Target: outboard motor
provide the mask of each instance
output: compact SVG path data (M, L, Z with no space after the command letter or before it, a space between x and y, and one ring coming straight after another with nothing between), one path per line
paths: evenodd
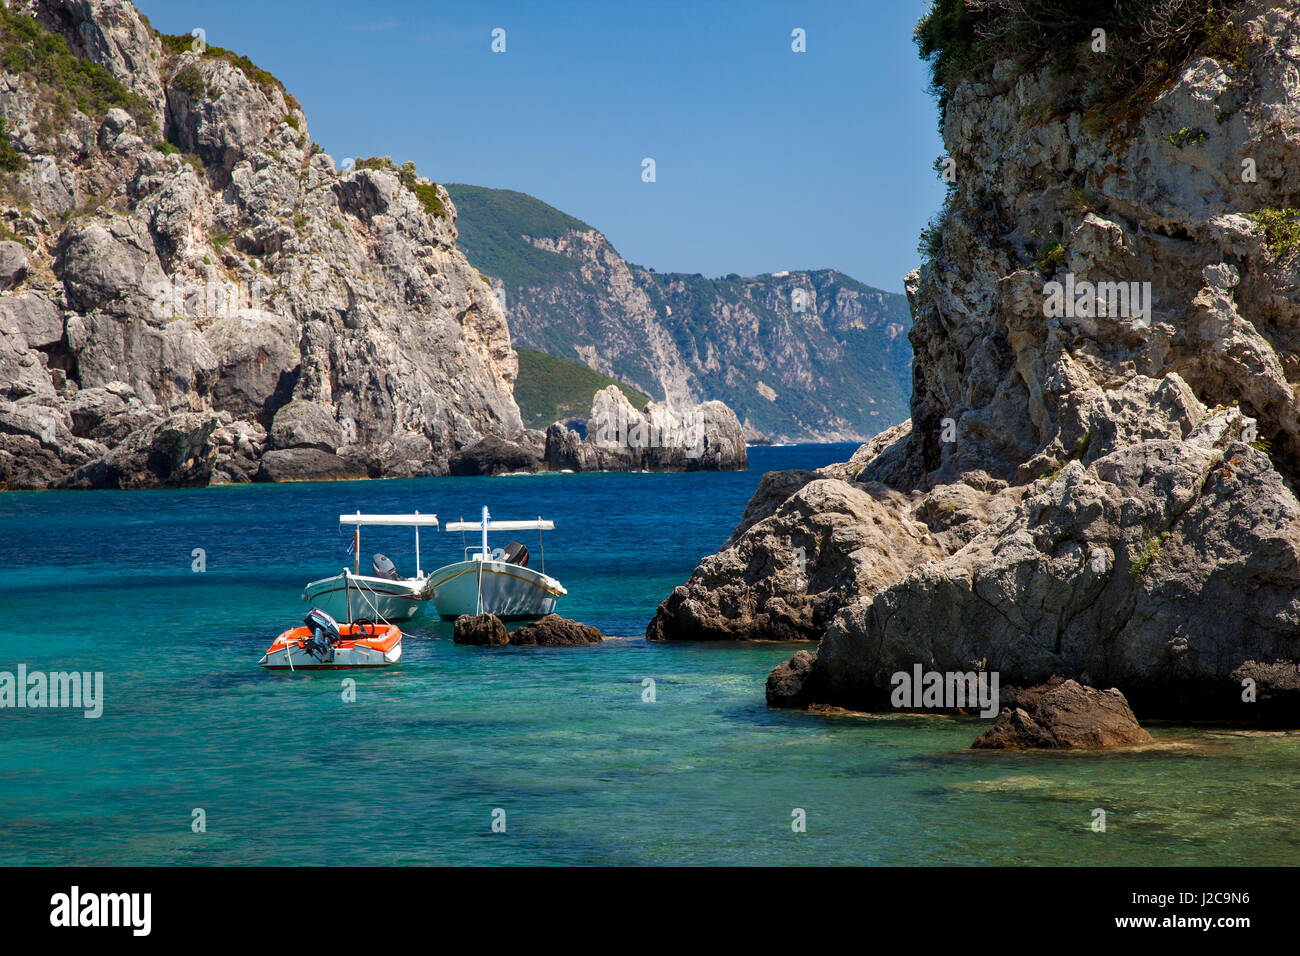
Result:
M504 561L523 567L528 565L529 557L529 552L525 545L517 541L512 540L505 545L502 555Z
M311 634L305 642L305 650L321 663L330 663L334 656L334 645L343 639L337 623L330 615L314 607L307 615L304 622Z
M391 580L399 580L399 576L394 564L388 557L381 553L377 553L373 556L372 563L372 568L374 576Z

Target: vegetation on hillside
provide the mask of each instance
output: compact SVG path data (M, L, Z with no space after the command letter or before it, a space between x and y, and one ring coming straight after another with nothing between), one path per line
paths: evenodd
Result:
M637 409L644 409L650 397L627 385L594 371L581 363L528 349L516 348L519 359L519 371L514 391L525 425L530 428L544 428L552 423L575 415L583 418L589 413L593 397L596 392L610 385L616 385Z
M626 294L643 295L693 372L702 395L724 401L762 432L778 436L817 434L820 422L837 419L870 435L907 417L911 383L910 344L904 332L912 324L905 297L875 290L833 270L818 270L798 279L768 275L709 278L699 274L658 273L629 264L634 287ZM522 237L555 238L593 227L524 193L451 183L446 187L458 210L459 243L476 269L504 281L514 343L552 355L573 356L575 344L610 345L611 374L657 399L664 396L657 348L639 348L625 339L636 329L610 326L611 317L618 324L621 294L585 274L579 259L538 249ZM844 303L851 297L857 304L804 315L792 311L791 292L796 282L820 303ZM754 315L755 323L739 330L722 315ZM805 362L815 384L799 378L797 366ZM580 407L584 412L591 396L585 395Z
M558 238L572 231L590 231L590 226L524 193L459 184L447 184L447 189L458 211L459 243L475 266L486 274L504 280L509 295L520 289L545 285L576 269L576 263L568 257L536 248L522 237Z
M1215 0L935 0L915 29L914 38L921 56L932 64L932 91L939 96L941 110L958 84L968 78L987 75L997 61L1008 57L1023 65L1053 61L1058 69L1076 71L1082 78L1076 102L1062 106L1086 107L1117 100L1162 81L1198 47L1227 62L1240 64L1245 41L1230 19L1234 4ZM1098 29L1105 31L1106 56L1089 56Z
M1249 216L1263 231L1266 246L1274 259L1284 259L1292 253L1300 249L1300 209L1283 208L1260 209Z
M176 72L170 81L169 86L185 93L193 100L200 100L207 97L207 86L202 74L193 63L188 63Z
M39 84L40 131L44 135L51 135L65 127L75 109L93 118L102 117L110 108L123 108L132 114L141 129L154 129L151 107L144 98L130 91L106 69L71 53L64 38L48 30L29 16L0 4L0 68L6 72L26 74ZM10 155L7 168L13 168L15 161Z
M202 56L222 59L241 70L248 79L268 93L274 88L279 90L291 108L301 109L299 102L287 90L282 81L269 72L257 66L248 57L223 48L204 43L202 47ZM164 51L171 56L179 56L195 49L196 38L191 35L170 35L155 31Z
M356 161L353 168L358 170L369 169L384 169L397 173L403 185L418 198L427 214L445 219L446 210L438 195L437 183L420 183L415 164L409 160L398 167L390 156L361 158Z
M0 171L11 172L21 171L25 164L25 158L11 145L7 132L7 123L3 116L0 116Z

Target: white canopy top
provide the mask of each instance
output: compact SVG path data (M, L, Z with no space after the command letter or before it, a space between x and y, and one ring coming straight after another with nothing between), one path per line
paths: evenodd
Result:
M486 530L491 531L550 530L554 530L554 523L550 520L545 520L540 517L534 520L515 521L501 520L489 520ZM458 531L479 531L484 530L483 521L457 521L446 524L443 529L449 532Z
M344 514L339 516L340 524L353 525L411 526L438 526L439 522L437 514L363 514L359 512L355 514Z

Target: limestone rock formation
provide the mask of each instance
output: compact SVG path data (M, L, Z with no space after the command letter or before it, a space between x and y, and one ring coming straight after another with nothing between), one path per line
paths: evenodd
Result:
M546 441L540 432L525 430L512 440L490 435L452 456L449 462L449 474L460 476L497 475L518 472L534 472L540 469Z
M553 614L549 614L514 631L509 638L510 644L520 646L582 646L595 644L603 642L603 636L597 628Z
M552 613L508 633L505 624L493 614L485 613L478 615L462 615L455 620L453 637L454 643L479 646L585 646L600 643L605 639L598 629Z
M488 436L510 437L523 429L511 390L517 366L502 309L489 286L458 250L454 208L444 188L384 160L358 162L341 173L308 134L305 115L277 80L223 49L157 34L131 4L119 0L39 0L2 9L5 42L57 60L69 76L76 56L90 62L93 86L76 107L46 86L41 69L0 73L0 112L16 168L0 178L0 487L138 486L349 474L397 476L446 473L450 456ZM213 427L181 427L186 440L175 439L178 416L198 416ZM50 30L66 52L24 38Z
M959 173L925 266L908 277L915 362L911 422L864 445L851 461L808 475L768 476L733 537L660 606L649 637L820 637L805 681L816 703L868 710L887 706L889 674L919 663L936 670L997 670L1003 684L1031 685L1056 674L1086 685L1120 688L1139 714L1300 722L1300 508L1293 489L1300 466L1300 245L1287 239L1300 225L1290 171L1300 166L1300 107L1293 50L1300 48L1300 10L1290 3L1248 0L1228 12L1166 76L1108 110L1107 88L1045 56L1029 63L1007 59L948 89L942 129Z
M743 429L735 415L723 402L711 401L677 412L662 404L651 402L640 412L616 386L609 386L595 394L585 438L557 423L547 428L543 458L548 470L595 471L643 471L743 470L749 466Z
M1123 694L1115 688L1104 690L1082 686L1074 680L1057 680L1022 692L1020 706L1003 708L992 727L977 738L971 746L978 749L1088 749L1142 745L1152 741L1150 734L1140 727Z
M510 642L504 623L494 615L485 613L478 615L461 615L454 623L453 641L457 644L480 646L504 646Z

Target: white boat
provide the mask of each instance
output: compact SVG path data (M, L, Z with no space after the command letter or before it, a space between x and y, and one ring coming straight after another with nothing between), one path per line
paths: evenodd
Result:
M554 522L540 518L527 521L492 521L487 507L483 507L481 522L458 521L445 524L445 531L481 532L481 541L478 547L466 545L463 560L438 569L429 575L428 592L441 619L452 620L466 614L490 613L505 621L537 619L553 612L559 598L568 593L561 583L544 572L544 550L541 571L527 566L530 556L527 548L518 541L510 541L502 548L491 549L488 536L492 532L554 529Z
M344 568L339 574L306 584L302 599L338 620L350 622L365 620L386 622L411 620L422 615L429 599L427 578L420 568L419 528L439 526L435 514L357 514L339 516L340 525L354 525L354 569ZM360 575L360 528L365 525L415 527L415 573L413 577L400 577L392 563L384 554L373 555L371 574Z

